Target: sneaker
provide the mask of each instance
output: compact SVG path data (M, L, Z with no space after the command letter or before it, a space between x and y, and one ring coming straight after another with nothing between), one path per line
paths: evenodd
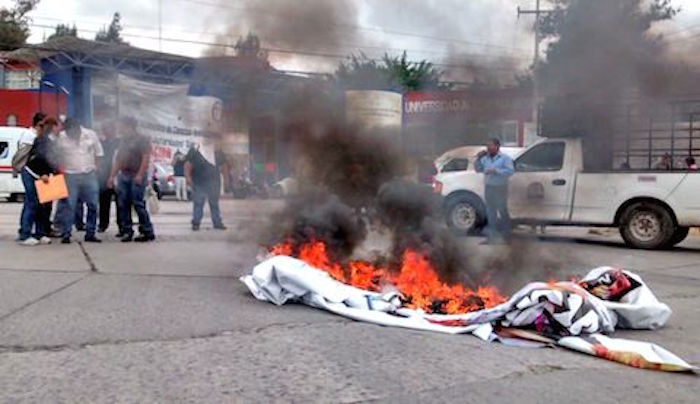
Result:
M213 228L217 230L227 230L227 227L226 226L222 224L217 224L219 225L214 225Z
M135 242L142 243L153 241L155 240L155 235L140 235L134 239Z
M19 244L23 246L36 246L40 244L40 241L33 237L29 237L29 238L19 241Z
M200 225L198 224L192 224L192 230L195 231L199 231L200 229Z
M128 243L133 241L133 234L124 234L122 238L121 237L121 242Z
M87 243L100 243L103 241L94 236L87 236L83 240Z
M48 245L52 243L52 239L46 236L42 236L39 240L40 244L44 245Z
M69 244L71 243L71 239L66 237L64 237L63 239L62 237L61 244Z

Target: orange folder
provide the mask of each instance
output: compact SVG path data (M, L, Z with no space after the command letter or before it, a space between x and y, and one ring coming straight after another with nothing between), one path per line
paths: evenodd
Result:
M46 203L66 198L68 197L68 191L64 175L60 174L49 177L49 182L45 183L40 179L35 182L38 197L41 204Z

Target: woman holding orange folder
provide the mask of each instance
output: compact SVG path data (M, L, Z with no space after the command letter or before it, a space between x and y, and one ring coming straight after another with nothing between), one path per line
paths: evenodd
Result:
M20 232L18 241L23 246L35 246L41 244L50 244L51 240L48 236L50 229L45 228L48 222L51 210L51 203L45 204L40 204L36 189L35 181L40 180L48 182L49 176L55 173L55 167L51 141L49 135L57 123L54 118L47 118L43 122L31 149L27 162L21 173L25 190L24 203L22 211ZM36 233L31 234L34 228Z

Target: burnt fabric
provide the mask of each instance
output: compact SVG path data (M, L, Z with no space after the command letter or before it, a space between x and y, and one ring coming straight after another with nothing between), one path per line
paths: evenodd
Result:
M397 292L379 293L362 290L336 281L327 274L297 259L285 256L276 256L262 262L254 268L252 274L240 279L257 299L280 305L290 302L298 302L353 319L377 324L453 334L470 333L484 340L517 345L558 346L636 367L670 371L692 371L696 369L670 352L654 344L606 337L617 328L654 329L662 327L671 315L670 307L658 301L640 277L629 271L608 267L594 268L580 282L530 283L517 292L506 302L493 308L456 315L439 315L406 308Z

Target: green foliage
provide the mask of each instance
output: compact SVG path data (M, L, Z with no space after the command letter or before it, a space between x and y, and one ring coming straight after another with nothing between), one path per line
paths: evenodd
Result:
M426 61L414 62L408 60L406 51L399 57L392 57L386 54L379 61L369 58L363 53L356 55L351 55L348 60L339 64L334 76L335 81L342 87L362 90L377 89L391 89L403 92L443 88L440 82L442 72L431 63Z
M4 7L0 8L0 50L11 50L19 48L25 45L26 41L30 34L29 25L30 21L27 14L34 9L40 0L15 0L15 5L11 8Z
M75 24L71 27L67 25L62 24L58 24L55 29L55 31L52 35L47 38L48 41L52 40L56 38L65 37L78 37L78 32L77 28Z
M118 44L127 44L121 36L121 32L123 28L121 24L121 17L119 12L114 12L113 18L111 22L107 28L102 28L96 35L95 40L101 42L113 43Z

